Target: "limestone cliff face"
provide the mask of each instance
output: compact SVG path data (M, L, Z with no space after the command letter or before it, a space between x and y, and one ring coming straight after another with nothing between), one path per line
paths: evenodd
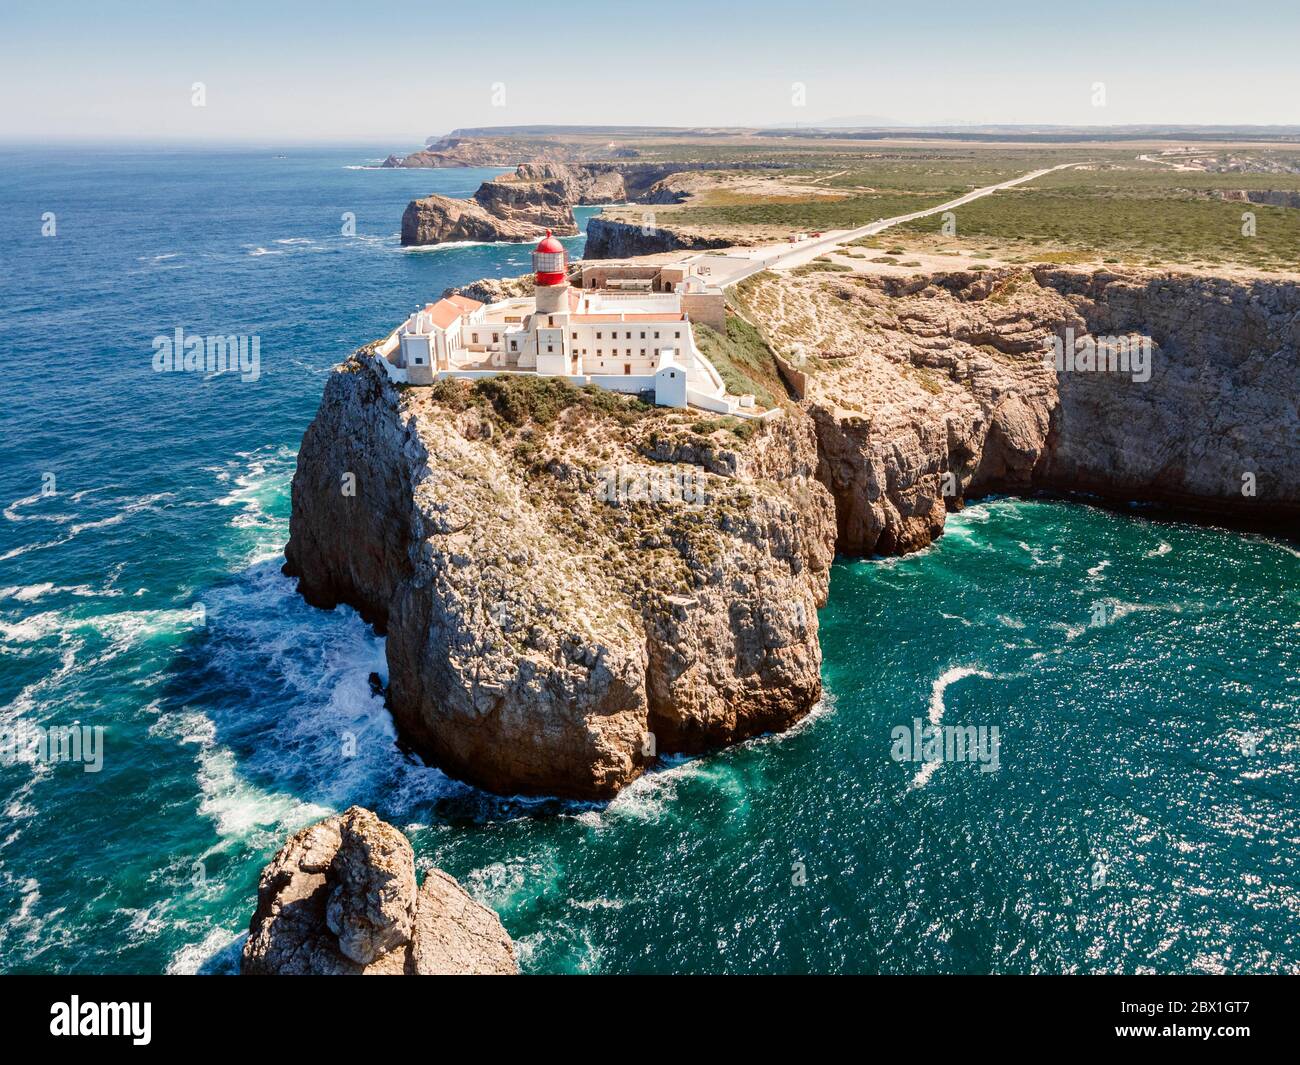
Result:
M519 165L514 171L483 183L469 201L434 195L410 202L403 216L402 241L404 245L427 245L462 240L522 241L540 237L546 227L563 236L578 233L571 206L627 203L675 203L687 198L700 176L686 173L714 167L718 164L617 162L567 163L543 160ZM672 247L697 246L679 243Z
M823 480L836 498L840 550L853 553L897 554L923 547L942 531L947 510L988 491L1087 491L1119 501L1148 500L1250 520L1275 520L1300 513L1300 421L1297 417L1300 292L1291 284L1148 275L1131 277L1040 267L906 279L852 278L837 274L758 279L746 288L750 307L777 347L797 362L805 377L805 406L817 426ZM1063 371L1044 362L1044 340L1071 330L1076 338L1131 335L1152 341L1150 380L1116 372ZM1245 474L1252 474L1256 495L1242 495Z
M1050 269L1037 272L1038 283L1066 300L1091 336L1139 334L1152 340L1151 379L1143 384L1119 373L1058 373L1059 410L1046 458L1036 473L1036 482L1046 487L1094 492L1114 498L1155 500L1193 510L1236 517L1284 520L1300 515L1300 286L1287 282L1259 281L1244 283L1215 278L1159 276L1136 278L1106 273L1090 274ZM1249 480L1255 494L1242 494Z
M388 629L389 702L402 735L450 773L498 792L611 797L663 753L704 750L794 723L820 698L816 607L825 600L834 536L833 501L816 478L817 454L811 422L794 414L743 441L729 430L698 424L695 413L661 411L600 391L575 391L557 382L449 382L431 389L396 390L370 356L360 353L332 375L299 455L286 567L313 603L351 602ZM340 480L355 473L356 495L341 494Z
M736 242L722 238L711 238L654 224L640 224L595 216L588 221L586 229L587 239L583 255L589 259L607 259L624 258L677 250L700 250L730 246Z
M258 902L243 951L241 971L247 975L504 975L518 973L513 947L496 914L472 899L451 876L434 868L417 891L413 851L402 833L359 806L296 832L266 866L259 880Z
M559 235L574 235L578 229L571 210L567 205L542 202L501 203L491 210L477 200L461 200L435 194L409 203L403 214L401 228L402 246L418 246L461 241L500 241L521 242L539 239L548 228Z

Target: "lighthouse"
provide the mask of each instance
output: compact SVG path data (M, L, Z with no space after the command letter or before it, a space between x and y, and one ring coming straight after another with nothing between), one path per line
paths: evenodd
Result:
M566 312L568 308L567 256L563 246L548 228L545 236L539 243L532 254L536 288L536 311L540 314L553 314Z

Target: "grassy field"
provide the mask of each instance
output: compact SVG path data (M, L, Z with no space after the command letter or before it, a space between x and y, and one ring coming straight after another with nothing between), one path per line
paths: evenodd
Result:
M708 197L670 212L660 211L660 219L663 223L690 226L768 226L788 230L812 231L851 228L869 223L877 219L906 213L939 203L950 197L932 194L893 193L849 196L841 199L809 198L805 199L728 196L719 203Z
M870 249L946 254L959 247L967 257L991 256L1006 261L1104 262L1134 265L1240 266L1267 271L1300 269L1300 210L1224 199L1223 194L1270 190L1300 191L1300 149L1243 144L1191 148L1197 158L1214 160L1210 170L1178 169L1183 157L1160 154L1181 145L1090 143L1005 145L927 144L908 145L752 137L653 140L639 145L642 157L776 163L781 169L733 173L679 205L656 205L657 224L747 244L786 240L792 233L851 228L944 203L972 190L1065 162L1083 163L958 208L956 239L943 234L939 215L892 229L851 256ZM1254 236L1243 233L1243 213L1254 215Z
M1094 255L1155 265L1169 263L1240 264L1267 270L1300 268L1300 210L1222 200L1215 192L1244 189L1300 189L1300 174L1189 173L1153 165L1112 169L1059 171L1024 187L1005 190L962 207L955 213L959 243L986 241L1022 246L1028 255L1045 248L1081 258ZM891 231L901 238L908 234L940 235L940 217L914 221ZM1243 213L1254 214L1255 236L1243 235Z

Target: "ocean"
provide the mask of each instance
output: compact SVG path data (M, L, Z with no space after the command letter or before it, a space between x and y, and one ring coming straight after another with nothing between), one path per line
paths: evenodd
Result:
M0 972L235 972L260 869L293 829L359 802L407 832L422 868L437 864L499 912L528 972L1294 972L1299 965L1300 557L1293 542L1053 500L991 499L967 508L932 548L904 559L838 561L822 623L826 700L800 727L708 757L675 760L604 805L492 797L448 778L402 750L368 675L385 672L383 642L351 611L308 608L280 572L295 454L331 366L453 283L527 272L528 247L482 245L405 251L396 239L405 202L428 192L467 196L494 170L374 170L391 145L320 149L0 148L0 328L8 370L0 380L5 455L0 475L0 736L74 725L85 744L81 761L0 764ZM258 373L154 372L154 338L184 334L257 337ZM899 749L929 725L981 729L980 759L908 761ZM343 733L358 737L355 758L336 757Z

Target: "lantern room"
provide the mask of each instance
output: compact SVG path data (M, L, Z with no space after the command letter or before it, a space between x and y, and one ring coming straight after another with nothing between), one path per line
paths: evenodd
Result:
M532 255L533 267L536 274L536 283L539 287L565 284L567 279L567 256L563 246L548 228L544 238L540 241Z

